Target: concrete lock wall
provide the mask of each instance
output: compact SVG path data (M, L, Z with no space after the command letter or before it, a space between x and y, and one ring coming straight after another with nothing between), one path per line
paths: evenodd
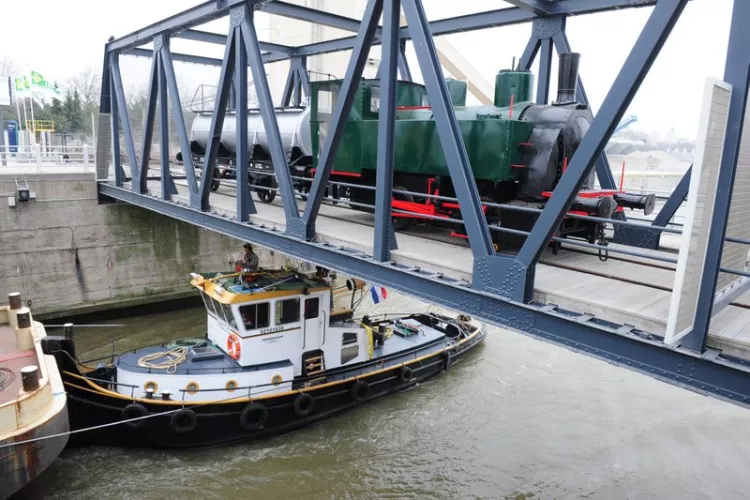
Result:
M99 204L94 174L42 174L25 176L37 199L10 207L7 198L14 195L17 187L13 176L0 176L0 297L15 291L21 292L25 300L31 300L35 314L73 313L77 310L112 308L168 299L191 292L189 272L232 271L235 261L242 258L243 242L136 207L124 204ZM261 265L267 267L291 264L284 256L256 247Z

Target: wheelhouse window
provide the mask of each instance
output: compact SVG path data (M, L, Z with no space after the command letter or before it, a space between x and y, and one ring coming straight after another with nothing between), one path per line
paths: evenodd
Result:
M246 330L258 329L268 327L270 323L270 309L268 301L263 303L258 303L245 305L240 307L239 310L242 321Z
M358 336L357 332L344 332L342 338L341 363L343 365L354 359L358 356L359 352Z
M275 318L276 320L275 325L281 325L299 321L300 317L300 298L293 298L291 299L281 300L276 302L276 311Z
M218 319L223 319L223 315L221 311L221 307L219 303L214 300L209 294L201 293L202 297L208 313L212 315ZM219 307L218 312L216 306L218 305Z
M236 329L238 327L237 326L233 312L230 305L228 304L222 304L222 308L224 313L225 318L232 328Z
M319 317L319 297L305 299L304 316L305 319L313 319Z
M217 318L226 322L228 322L228 318L227 320L225 313L224 315L223 305L218 301L212 298L211 301Z

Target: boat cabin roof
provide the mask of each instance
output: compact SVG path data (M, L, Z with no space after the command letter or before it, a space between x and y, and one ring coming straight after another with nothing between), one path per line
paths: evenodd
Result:
M295 271L275 270L260 270L252 272L204 273L200 274L192 273L191 285L206 293L219 302L226 304L253 302L281 297L299 295L322 291L331 290L331 286L323 278L302 274Z

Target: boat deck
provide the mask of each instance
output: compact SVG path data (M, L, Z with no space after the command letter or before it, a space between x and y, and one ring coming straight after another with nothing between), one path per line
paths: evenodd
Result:
M14 329L7 324L4 324L0 326L0 368L4 369L0 372L0 376L4 376L5 384L7 384L9 379L11 380L8 385L3 385L0 389L0 406L18 398L22 385L20 370L27 365L39 365L35 349L21 350L16 347L16 337ZM6 372L5 368L11 372Z
M173 374L179 375L192 374L233 373L247 371L255 371L263 369L281 368L291 366L292 363L288 361L247 367L243 367L228 355L216 347L216 356L209 359L195 360L190 352L187 358L170 371L163 369L156 369L138 366L138 360L145 356L170 350L165 344L141 348L121 354L117 357L115 364L120 369L136 373L148 373ZM151 362L165 361L165 357Z

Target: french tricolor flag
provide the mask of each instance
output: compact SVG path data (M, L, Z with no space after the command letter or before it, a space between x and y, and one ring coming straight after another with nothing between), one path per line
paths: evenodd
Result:
M370 290L373 302L377 304L382 300L387 299L387 292L385 288L380 286L376 286L372 285Z

